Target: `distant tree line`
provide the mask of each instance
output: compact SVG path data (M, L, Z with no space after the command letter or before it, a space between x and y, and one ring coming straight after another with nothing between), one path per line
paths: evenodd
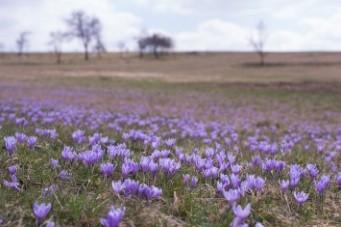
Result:
M80 10L72 12L64 21L66 26L66 31L54 31L50 33L50 40L48 44L51 46L56 57L56 61L59 65L62 61L63 44L72 40L76 40L81 43L84 55L84 60L88 61L90 57L89 52L96 53L99 58L101 54L106 52L106 48L102 38L102 28L101 21L95 16L91 16ZM166 53L174 48L174 40L169 36L158 33L154 33L150 34L145 34L137 38L136 41L140 58L142 58L147 54L151 54L156 59L160 58L161 55ZM256 28L256 34L255 34L249 38L249 42L259 57L259 65L265 65L265 61L266 53L264 49L266 40L265 27L263 22L259 22ZM17 54L20 58L28 48L30 32L25 31L20 33L16 41ZM118 43L118 47L123 57L123 51L127 49L125 43L121 41ZM0 51L4 46L0 43Z
M90 52L96 53L99 58L101 54L106 52L106 48L102 38L102 26L99 18L87 14L83 11L73 11L64 21L66 26L66 31L54 31L50 33L50 39L48 43L51 46L56 57L56 61L59 65L62 61L63 44L76 39L82 45L84 57L84 60L89 60L90 56ZM159 58L162 53L164 53L174 47L174 42L171 37L156 33L137 38L137 45L139 49L139 56L142 58L145 54L150 53L156 58ZM30 33L26 31L20 33L16 41L17 50L17 54L20 58L28 48ZM120 41L118 45L119 50L122 51L126 48L124 42ZM4 47L1 44L1 49Z

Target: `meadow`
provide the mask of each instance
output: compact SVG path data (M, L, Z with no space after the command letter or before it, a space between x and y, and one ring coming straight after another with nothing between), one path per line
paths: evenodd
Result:
M63 56L63 64L56 65L52 54L35 54L19 59L14 55L0 56L0 187L0 226L215 226L341 226L341 74L341 53L273 53L268 56L268 66L260 67L253 63L258 59L251 53L188 53L175 54L156 60L148 58L140 59L131 55L110 54L84 62L81 55L69 54Z

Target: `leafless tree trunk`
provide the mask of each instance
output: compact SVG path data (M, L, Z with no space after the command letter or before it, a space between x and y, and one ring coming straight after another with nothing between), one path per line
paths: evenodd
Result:
M256 35L251 37L249 40L251 46L252 46L259 57L259 63L262 67L263 66L265 65L265 61L266 53L264 49L266 40L266 29L264 24L261 20L257 25L256 30Z
M85 60L89 60L88 45L88 43L84 43L84 58Z
M16 41L18 51L17 53L19 57L23 55L25 49L27 48L28 44L28 35L31 33L27 32L21 32L19 35L18 39Z
M61 64L62 62L62 45L65 40L67 37L68 36L64 33L59 31L55 32L50 33L50 40L49 45L53 46L54 54L55 52L56 60L57 64Z
M98 34L98 36L96 38L96 43L93 49L95 53L96 53L98 58L101 58L103 53L107 52L106 51L106 49L104 45L101 36L100 38L100 34Z

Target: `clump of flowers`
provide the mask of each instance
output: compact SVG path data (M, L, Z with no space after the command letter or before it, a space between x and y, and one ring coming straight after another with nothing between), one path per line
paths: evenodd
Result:
M141 184L140 182L134 180L128 179L123 180L125 181L113 181L112 184L112 188L116 195L124 195L125 197L138 196L147 200L160 199L162 194L162 189L159 188L155 186L149 186L145 184Z
M198 182L198 178L196 176L192 176L188 174L184 174L186 175L183 175L183 181L186 186L190 188L193 188L197 186Z

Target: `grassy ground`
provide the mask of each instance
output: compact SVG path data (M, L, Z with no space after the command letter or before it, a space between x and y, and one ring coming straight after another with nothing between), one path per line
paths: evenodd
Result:
M264 174L259 168L253 169L246 164L251 158L249 150L244 144L248 136L260 131L278 143L288 132L301 133L305 139L295 146L291 154L279 154L272 158L302 165L311 162L316 162L323 173L332 174L324 160L327 154L322 155L314 148L309 154L303 151L304 144L314 144L305 126L319 126L328 128L328 142L332 143L341 120L341 66L339 53L273 53L269 55L267 67L258 67L253 64L257 59L254 54L246 53L206 53L168 56L158 61L149 58L141 60L133 56L104 55L102 59L93 59L89 62L83 62L80 55L66 55L62 65L56 65L52 55L36 54L19 60L13 55L0 56L0 97L2 101L29 100L33 105L39 101L54 103L57 110L60 103L89 110L133 113L138 112L147 118L155 116L178 117L207 122L229 123L236 126L240 138L237 144L241 151L236 158L243 167L242 176L249 173L262 175L268 181L265 191L250 194L241 203L252 202L253 211L249 223L261 222L266 226L338 226L341 222L337 210L340 205L340 192L333 183L324 196L324 212L320 212L316 195L310 181L303 181L299 189L311 192L311 198L303 208L296 205L292 196L282 194L278 189L278 180L283 177ZM86 148L74 144L69 136L76 128L85 128L88 135L95 131L84 125L64 125L57 121L47 126L57 128L60 138L56 141L40 137L35 151L19 145L16 158L10 159L4 151L0 154L1 180L9 177L5 169L11 164L17 164L20 168L18 175L24 193L20 194L0 187L0 216L7 220L7 226L33 226L32 204L36 199L43 200L42 188L55 183L58 191L47 198L53 205L53 213L49 217L62 226L93 226L97 224L99 217L103 217L112 203L124 203L127 209L123 225L130 226L226 226L232 221L232 213L222 196L217 196L214 187L216 180L207 180L191 167L186 166L169 181L161 172L153 183L163 189L163 200L150 203L135 198L125 199L113 197L110 180L117 180L121 177L118 170L110 179L102 178L97 167L86 168L81 164L71 164L62 161L58 171L51 169L49 163L51 157L59 159L64 144L75 146L78 152ZM20 131L32 136L35 127L46 127L38 124L23 129L6 120L0 131L1 138ZM202 153L205 146L202 142L192 138L185 140L180 139L180 133L175 133L178 143L187 153L198 147ZM199 187L192 191L183 186L182 179L183 172L199 176ZM141 154L151 154L151 149L142 149L142 142L132 142L127 145L136 153L134 157L137 161ZM122 143L122 135L113 133L105 121L98 131ZM62 168L73 172L72 180L66 182L58 179L58 173ZM145 174L139 173L133 178L146 183L152 182ZM234 146L228 147L220 136L216 141L227 146L227 150L233 150ZM336 166L340 170L340 155L336 155ZM124 130L136 127L126 124ZM95 115L89 122L97 120Z

